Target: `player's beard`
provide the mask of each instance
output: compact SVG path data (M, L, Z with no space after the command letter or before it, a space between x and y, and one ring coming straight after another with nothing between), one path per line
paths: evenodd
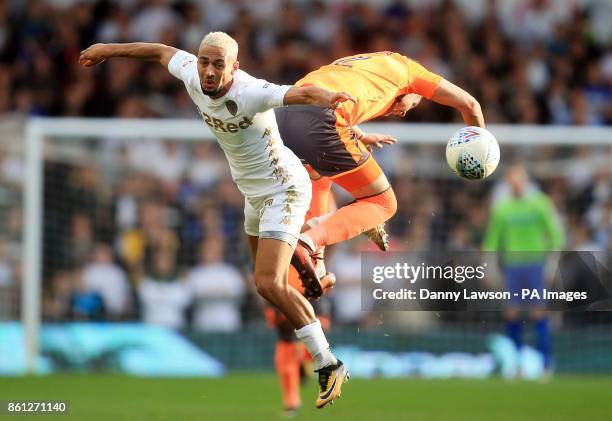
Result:
M217 87L216 89L210 90L201 85L201 87L203 94L209 96L213 96L217 95L222 91L222 87Z
M220 97L224 95L229 91L229 87L231 86L231 81L223 85L220 84L217 88L213 89L215 90L206 89L201 83L201 88L203 93L207 96L212 97Z
M203 93L208 96L214 96L218 95L222 92L223 88L223 84L221 82L220 78L218 79L215 77L212 78L208 77L204 77L201 82L201 88ZM207 88L206 85L213 85L215 88Z

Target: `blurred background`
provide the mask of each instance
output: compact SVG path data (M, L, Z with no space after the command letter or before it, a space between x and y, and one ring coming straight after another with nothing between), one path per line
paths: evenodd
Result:
M606 0L284 1L209 0L195 1L149 0L0 0L0 318L6 352L10 339L19 338L17 321L21 318L24 162L24 126L29 117L199 118L183 86L160 66L117 59L86 70L76 63L80 51L95 42L158 41L194 52L204 34L212 30L225 30L238 40L240 67L255 76L290 85L306 73L340 57L370 51L393 50L409 56L469 91L480 101L487 123L588 126L612 126L612 3ZM164 327L189 339L216 362L209 374L218 375L224 369L272 369L275 332L268 328L250 275L251 263L243 232L243 200L229 177L227 162L205 126L192 142L166 138L110 138L98 135L74 141L55 136L45 140L43 239L42 320L51 329L69 322L92 322L125 326ZM610 255L612 240L612 144L543 144L536 139L528 146L502 144L502 165L490 180L471 184L454 177L444 163L444 138L436 146L411 141L411 123L459 123L460 114L425 101L406 117L403 141L377 154L397 194L400 210L388 224L394 250L428 250L438 248L476 250L481 247L495 190L503 188L504 162L523 161L533 183L550 197L563 224L567 250L594 250ZM337 274L338 285L329 297L333 344L372 363L362 375L399 374L366 352L379 351L391 356L417 351L436 356L459 352L469 355L489 355L491 335L504 331L500 313L445 313L423 312L367 313L360 311L360 251L375 249L361 238L329 249L328 267ZM608 312L552 314L555 368L560 373L612 373L612 317ZM98 331L74 333L70 340L58 338L66 333L43 330L41 344L46 370L77 369L117 370L122 365L119 345L102 355L97 350L73 356L70 349L82 349ZM471 362L466 376L490 375L496 370L493 358ZM398 372L445 377L462 372L420 368ZM23 370L5 360L4 371L10 374ZM338 190L339 206L349 199Z
M612 35L610 2L605 0L441 0L305 1L260 0L252 2L237 0L172 1L168 0L41 0L21 1L1 0L0 5L0 112L4 114L65 116L176 117L198 117L183 87L162 68L128 60L114 60L94 71L77 66L79 51L96 42L160 42L190 51L196 50L204 34L215 29L230 32L240 44L240 66L249 73L280 83L294 83L306 73L340 57L366 51L397 51L416 59L427 67L462 86L480 100L489 122L595 125L611 124L612 112L609 99L612 68L610 41ZM447 122L458 118L452 111L424 104L409 117L410 121Z

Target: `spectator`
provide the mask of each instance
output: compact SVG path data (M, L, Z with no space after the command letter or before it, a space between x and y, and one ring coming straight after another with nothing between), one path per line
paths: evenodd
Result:
M84 265L93 250L94 242L94 236L92 220L86 215L80 213L74 215L71 221L70 229L63 237L66 244L63 247L64 254L60 263L69 268Z
M193 152L194 160L188 168L188 180L199 190L207 191L219 181L222 176L226 174L227 170L225 165L223 165L222 158L219 154L215 153L215 145L209 142L198 142L193 145Z
M83 280L85 290L97 293L102 297L107 318L114 320L119 320L124 318L129 315L130 305L130 294L129 285L125 274L121 268L113 262L112 249L106 244L99 243L95 245L92 261L85 266L83 270Z
M87 291L84 286L80 271L61 270L63 271L57 271L51 281L52 285L52 292L45 295L43 299L43 313L47 318L55 321L78 320L102 320L104 317L104 304L101 296L95 292Z
M612 13L612 5L607 1L579 2L564 0L465 1L353 3L341 4L325 1L269 0L251 3L240 0L225 1L217 0L174 2L167 0L148 0L136 2L110 2L99 0L88 2L66 2L63 7L51 0L36 0L19 9L19 2L1 1L0 9L0 88L0 110L30 114L61 115L126 115L125 108L136 108L136 113L195 117L182 91L163 71L147 70L144 78L141 64L117 60L98 73L80 71L75 64L79 49L96 41L104 42L147 41L168 43L192 51L206 31L219 29L231 31L245 48L240 65L246 70L278 82L293 83L311 69L336 58L374 49L401 51L416 58L435 71L474 91L486 90L488 99L501 92L504 97L482 103L500 104L513 99L517 76L527 89L510 108L493 107L492 121L588 124L609 124L611 116L609 72L610 26L605 24ZM437 110L424 107L407 118L423 121L432 120ZM581 93L577 98L558 88L571 83ZM553 108L554 113L544 113L535 106L541 103ZM508 63L507 51L520 58L520 63ZM455 117L450 113L442 116L448 122ZM163 93L151 97L151 91Z
M168 252L160 251L155 254L152 263L152 271L139 283L138 292L142 313L142 320L146 323L156 324L175 329L180 329L186 327L186 311L192 299L189 287L179 275L177 269L174 256Z
M71 282L70 299L69 299L71 315L73 320L88 321L100 321L106 319L106 312L105 303L101 294L97 291L90 289L85 285L82 272L78 270L70 273L69 278Z
M361 266L361 247L363 243L359 241L352 241L342 245L340 249L333 255L333 259L329 266L331 271L335 274L337 280L332 298L333 302L333 309L334 321L340 324L345 324L359 326L363 321L367 314L361 310L361 274L359 269Z
M192 269L188 275L187 279L193 295L195 303L194 326L201 331L219 331L228 332L238 330L241 326L240 306L245 292L244 281L241 274L235 267L223 262L223 242L213 240L202 244L200 264Z
M131 24L130 36L133 39L145 42L160 42L162 32L173 27L179 23L179 20L172 8L169 0L149 0L144 2L145 6L134 18Z

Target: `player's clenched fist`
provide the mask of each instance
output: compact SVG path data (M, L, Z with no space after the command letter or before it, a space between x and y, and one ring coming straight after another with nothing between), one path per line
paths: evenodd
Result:
M91 46L84 50L80 53L79 62L82 65L88 67L96 65L102 63L107 57L105 55L106 45L98 43Z

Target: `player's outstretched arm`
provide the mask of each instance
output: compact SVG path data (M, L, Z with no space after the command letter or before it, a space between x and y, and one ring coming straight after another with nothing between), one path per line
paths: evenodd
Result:
M461 88L442 78L439 83L431 100L437 103L455 108L460 112L466 125L471 126L485 127L484 117L480 105L476 99L467 92Z
M284 97L284 105L318 105L323 107L334 108L338 107L342 102L349 101L356 102L355 98L349 94L344 92L333 92L311 85L309 86L300 87L294 86L288 90Z
M97 65L109 58L118 57L131 58L158 62L162 65L167 68L170 60L178 50L176 48L162 44L154 43L149 43L137 42L135 43L95 44L82 51L79 58L79 63L86 67Z

